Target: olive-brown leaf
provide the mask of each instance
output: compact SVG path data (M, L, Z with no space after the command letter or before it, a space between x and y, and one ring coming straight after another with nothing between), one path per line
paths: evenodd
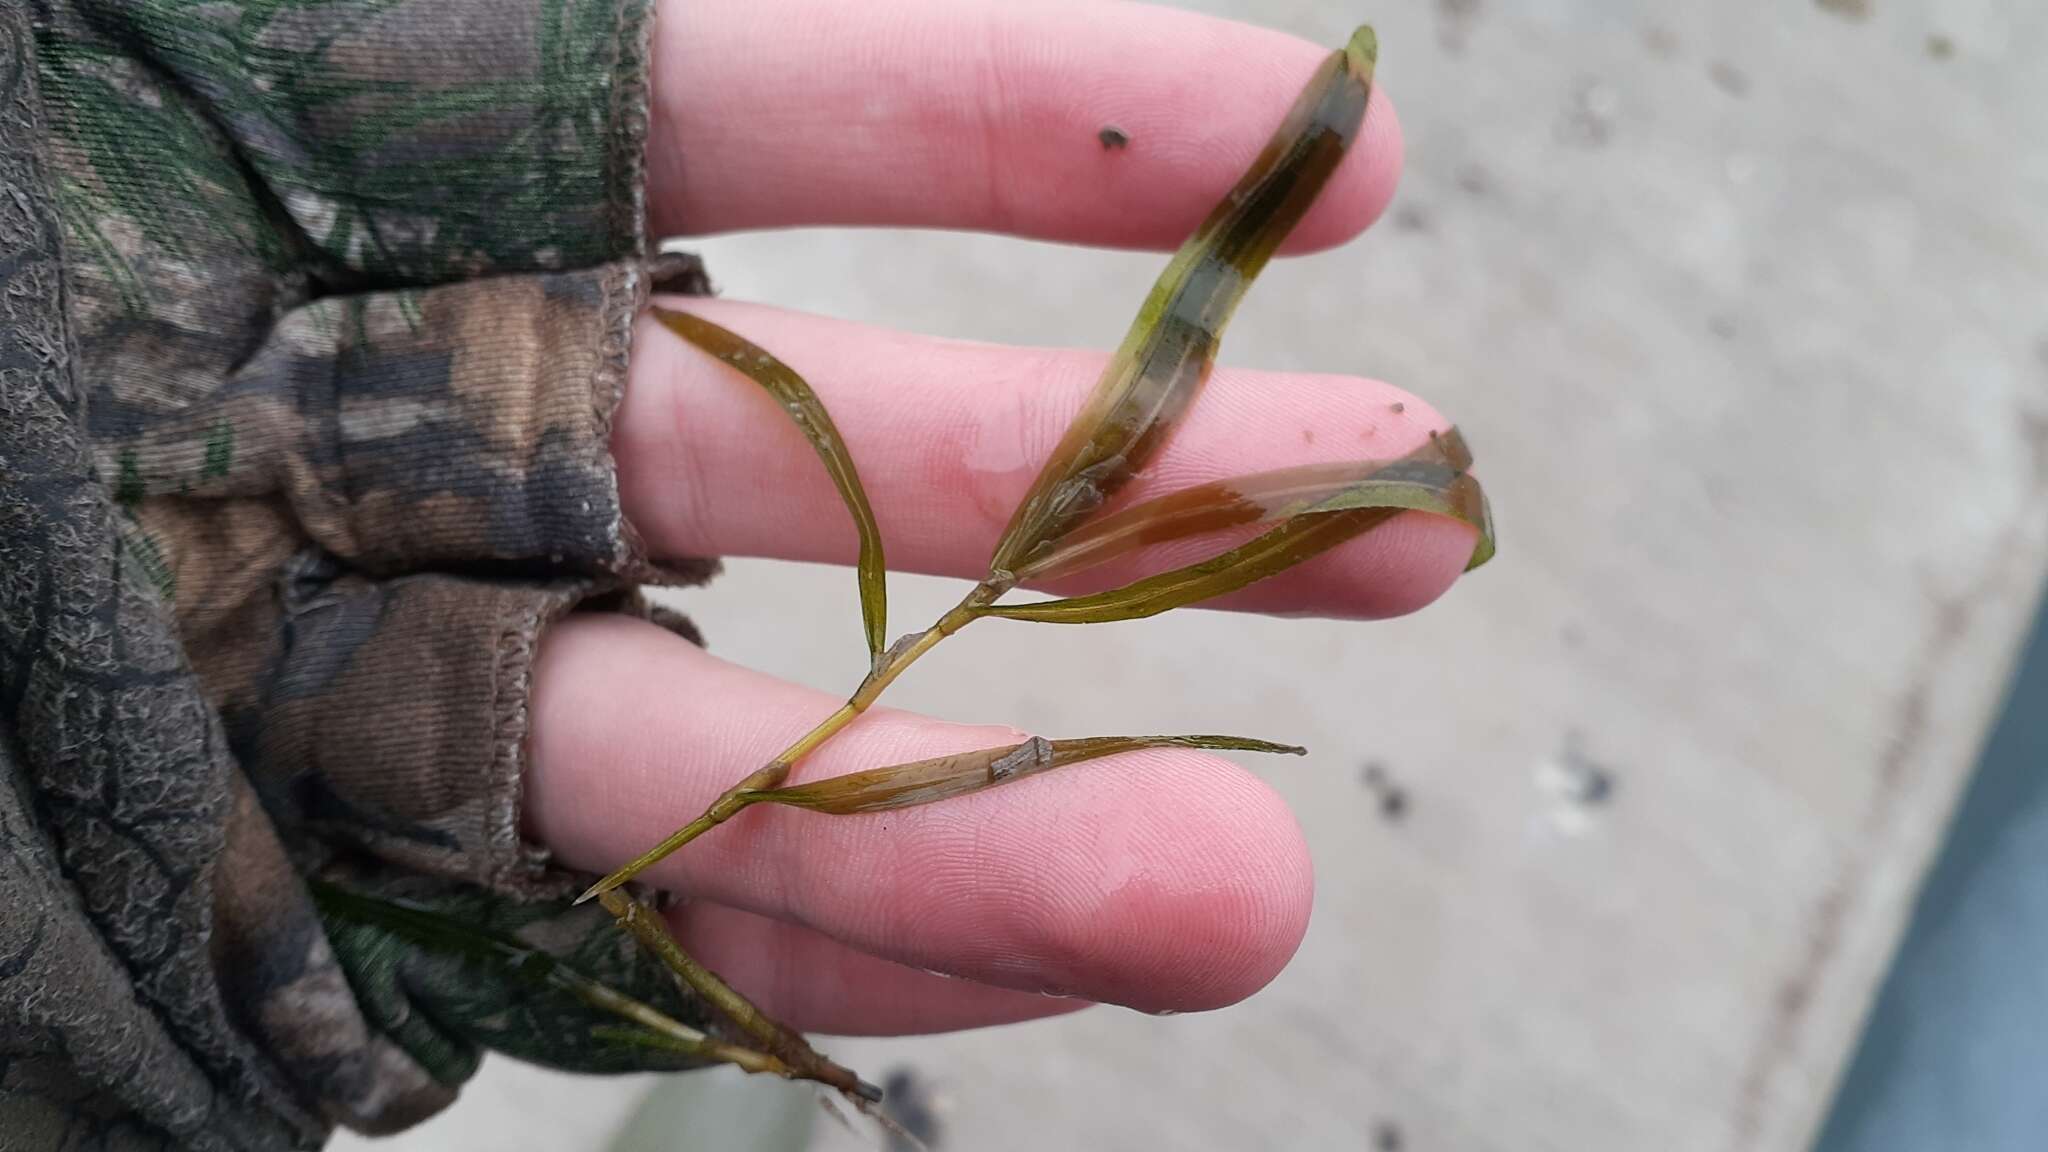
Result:
M886 566L879 528L851 456L828 411L802 376L775 356L737 334L693 314L657 307L651 310L657 320L686 341L736 369L767 391L793 420L822 459L856 526L859 544L857 578L865 637L871 660L878 659L886 647Z
M1495 546L1489 506L1477 480L1447 460L1408 459L1344 487L1287 516L1280 524L1244 544L1209 559L1094 594L1038 602L980 607L978 615L1051 623L1099 623L1143 618L1230 593L1285 571L1391 520L1403 511L1421 511L1454 518L1473 526L1479 536L1467 570L1491 559ZM1255 504L1238 523L1260 519ZM1185 517L1200 529L1201 508ZM1214 487L1219 494L1234 490L1232 481ZM1259 487L1239 480L1238 486Z
M990 563L990 582L1007 586L1018 570L1082 522L1116 493L1167 439L1209 376L1223 329L1254 278L1313 203L1357 135L1368 102L1378 45L1371 27L1361 27L1345 49L1332 53L1315 73L1257 159L1161 274L1086 404L1068 428L1007 525Z
M1304 755L1301 747L1247 738L1210 735L1173 736L1105 737L1053 740L1035 737L1019 743L858 772L799 785L755 791L744 796L745 803L775 803L839 815L908 808L975 792L1052 769L1118 753L1157 747L1173 747Z
M1472 462L1460 433L1454 428L1436 435L1410 454L1396 459L1311 463L1212 482L1184 489L1092 519L1018 571L1019 580L1046 580L1069 576L1136 553L1151 545L1217 532L1249 524L1282 520L1309 510L1333 511L1364 504L1434 510L1442 504L1433 483L1442 475L1437 465L1463 470Z

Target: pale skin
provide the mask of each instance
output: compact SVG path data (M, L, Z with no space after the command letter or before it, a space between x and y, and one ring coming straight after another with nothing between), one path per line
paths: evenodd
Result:
M648 209L657 235L845 224L964 228L1076 243L1169 251L1189 233L1247 163L1329 46L1175 10L1119 3L946 0L663 0L656 27ZM1123 755L931 807L849 818L756 807L655 866L644 879L693 898L670 919L683 945L766 1010L797 1029L849 1035L930 1032L1046 1016L1098 1000L1157 1012L1227 1006L1268 984L1295 952L1308 922L1314 878L1294 817L1267 786L1228 760L1194 751ZM1083 401L1108 352L1004 348L888 332L730 299L686 306L772 350L806 376L831 411L865 480L895 569L977 579L1032 471L977 468L994 443L1035 466ZM570 865L602 874L660 838L840 704L839 699L731 665L648 623L592 614L550 632L536 674L525 830ZM626 514L657 556L755 556L851 563L856 545L843 508L810 446L759 389L643 317L614 441ZM1373 380L1238 370L1223 365L1169 446L1129 490L1139 498L1213 479L1309 461L1400 456L1449 423L1418 398ZM1231 610L1369 620L1414 611L1443 594L1472 553L1469 527L1411 513L1293 571L1215 604ZM1375 90L1362 137L1285 251L1300 254L1343 244L1370 226L1391 199L1402 156L1392 105ZM797 766L790 782L1018 740L1013 730L946 723L880 706ZM1096 135L1109 122L1132 142L1107 158ZM746 620L706 620L711 633Z

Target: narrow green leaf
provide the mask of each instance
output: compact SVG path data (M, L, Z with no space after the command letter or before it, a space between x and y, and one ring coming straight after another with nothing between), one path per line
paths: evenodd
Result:
M1246 738L1210 735L1111 737L1052 740L1037 737L1015 744L863 771L795 786L744 793L744 804L775 803L838 815L893 810L921 805L982 790L1056 768L1127 751L1159 747L1176 747L1302 755L1304 748Z
M1129 555L1151 545L1216 532L1248 524L1283 520L1307 510L1330 511L1363 505L1433 509L1437 503L1433 484L1443 468L1469 469L1472 460L1460 433L1454 428L1435 436L1410 454L1397 459L1313 463L1212 482L1177 491L1089 521L1016 572L1020 580L1043 580L1068 576Z
M865 635L871 660L879 658L886 645L886 567L879 528L848 449L824 405L798 373L770 353L728 329L688 313L657 307L651 312L665 327L695 346L734 368L766 390L793 420L818 453L855 522L859 541L857 576Z
M1095 389L1015 511L991 559L990 580L1002 584L1116 493L1171 434L1211 371L1222 332L1253 279L1307 211L1340 162L1362 123L1376 62L1377 40L1368 26L1358 30L1348 48L1331 54L1315 73L1253 164L1164 270Z
M684 950L670 933L662 916L633 896L614 890L601 895L605 910L650 953L660 959L683 986L721 1013L734 1027L760 1044L760 1052L795 1076L824 1083L859 1101L876 1102L882 1098L882 1090L861 1080L854 1072L819 1055L801 1035L772 1019Z
M1489 560L1495 549L1490 513L1483 490L1475 479L1447 462L1409 461L1399 465L1400 475L1388 484L1371 478L1350 486L1287 519L1248 542L1209 559L1096 594L1032 603L987 606L977 610L979 615L1051 623L1099 623L1143 618L1232 592L1296 566L1392 519L1402 511L1417 510L1455 518L1474 526L1480 535L1467 571Z

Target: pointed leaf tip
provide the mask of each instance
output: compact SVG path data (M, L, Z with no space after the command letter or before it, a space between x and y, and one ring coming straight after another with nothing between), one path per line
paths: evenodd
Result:
M1372 24L1358 26L1346 46L1345 52L1353 71L1364 78L1370 79L1375 72L1379 48L1377 36Z
M1478 497L1477 522L1479 537L1465 571L1469 573L1485 565L1496 556L1497 542L1489 499L1482 490Z
M771 395L797 425L820 457L854 522L860 543L856 571L865 637L871 661L880 659L886 645L886 567L880 530L850 454L828 411L802 376L772 354L728 329L690 313L655 306L651 311L658 321L682 339L748 377Z
M1471 524L1479 533L1470 565L1476 567L1492 557L1494 543L1489 506L1478 480L1466 471L1473 459L1460 433L1450 428L1397 461L1307 465L1202 485L1142 503L1091 523L1065 539L1038 564L1024 570L1031 575L1074 573L1150 545L1251 523L1278 521L1275 528L1211 558L1096 593L1013 605L993 604L977 609L979 615L1052 623L1083 624L1140 619L1230 593L1293 568L1393 519L1401 511L1421 511Z

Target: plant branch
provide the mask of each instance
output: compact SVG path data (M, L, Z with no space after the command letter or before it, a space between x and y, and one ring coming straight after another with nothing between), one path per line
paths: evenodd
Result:
M578 896L578 904L614 891L678 849L727 820L747 806L746 795L779 786L794 765L858 718L901 674L938 643L978 617L983 609L1008 590L1008 582L992 579L976 585L963 600L926 630L904 636L877 657L872 668L845 704L763 766L728 789L700 815Z
M672 937L658 914L627 894L614 890L602 894L603 905L645 948L664 962L684 986L713 1006L743 1032L763 1046L769 1058L786 1066L796 1077L821 1082L857 1099L873 1103L882 1099L880 1089L859 1079L855 1073L823 1057L808 1045L801 1036L759 1010L716 975L687 954Z

